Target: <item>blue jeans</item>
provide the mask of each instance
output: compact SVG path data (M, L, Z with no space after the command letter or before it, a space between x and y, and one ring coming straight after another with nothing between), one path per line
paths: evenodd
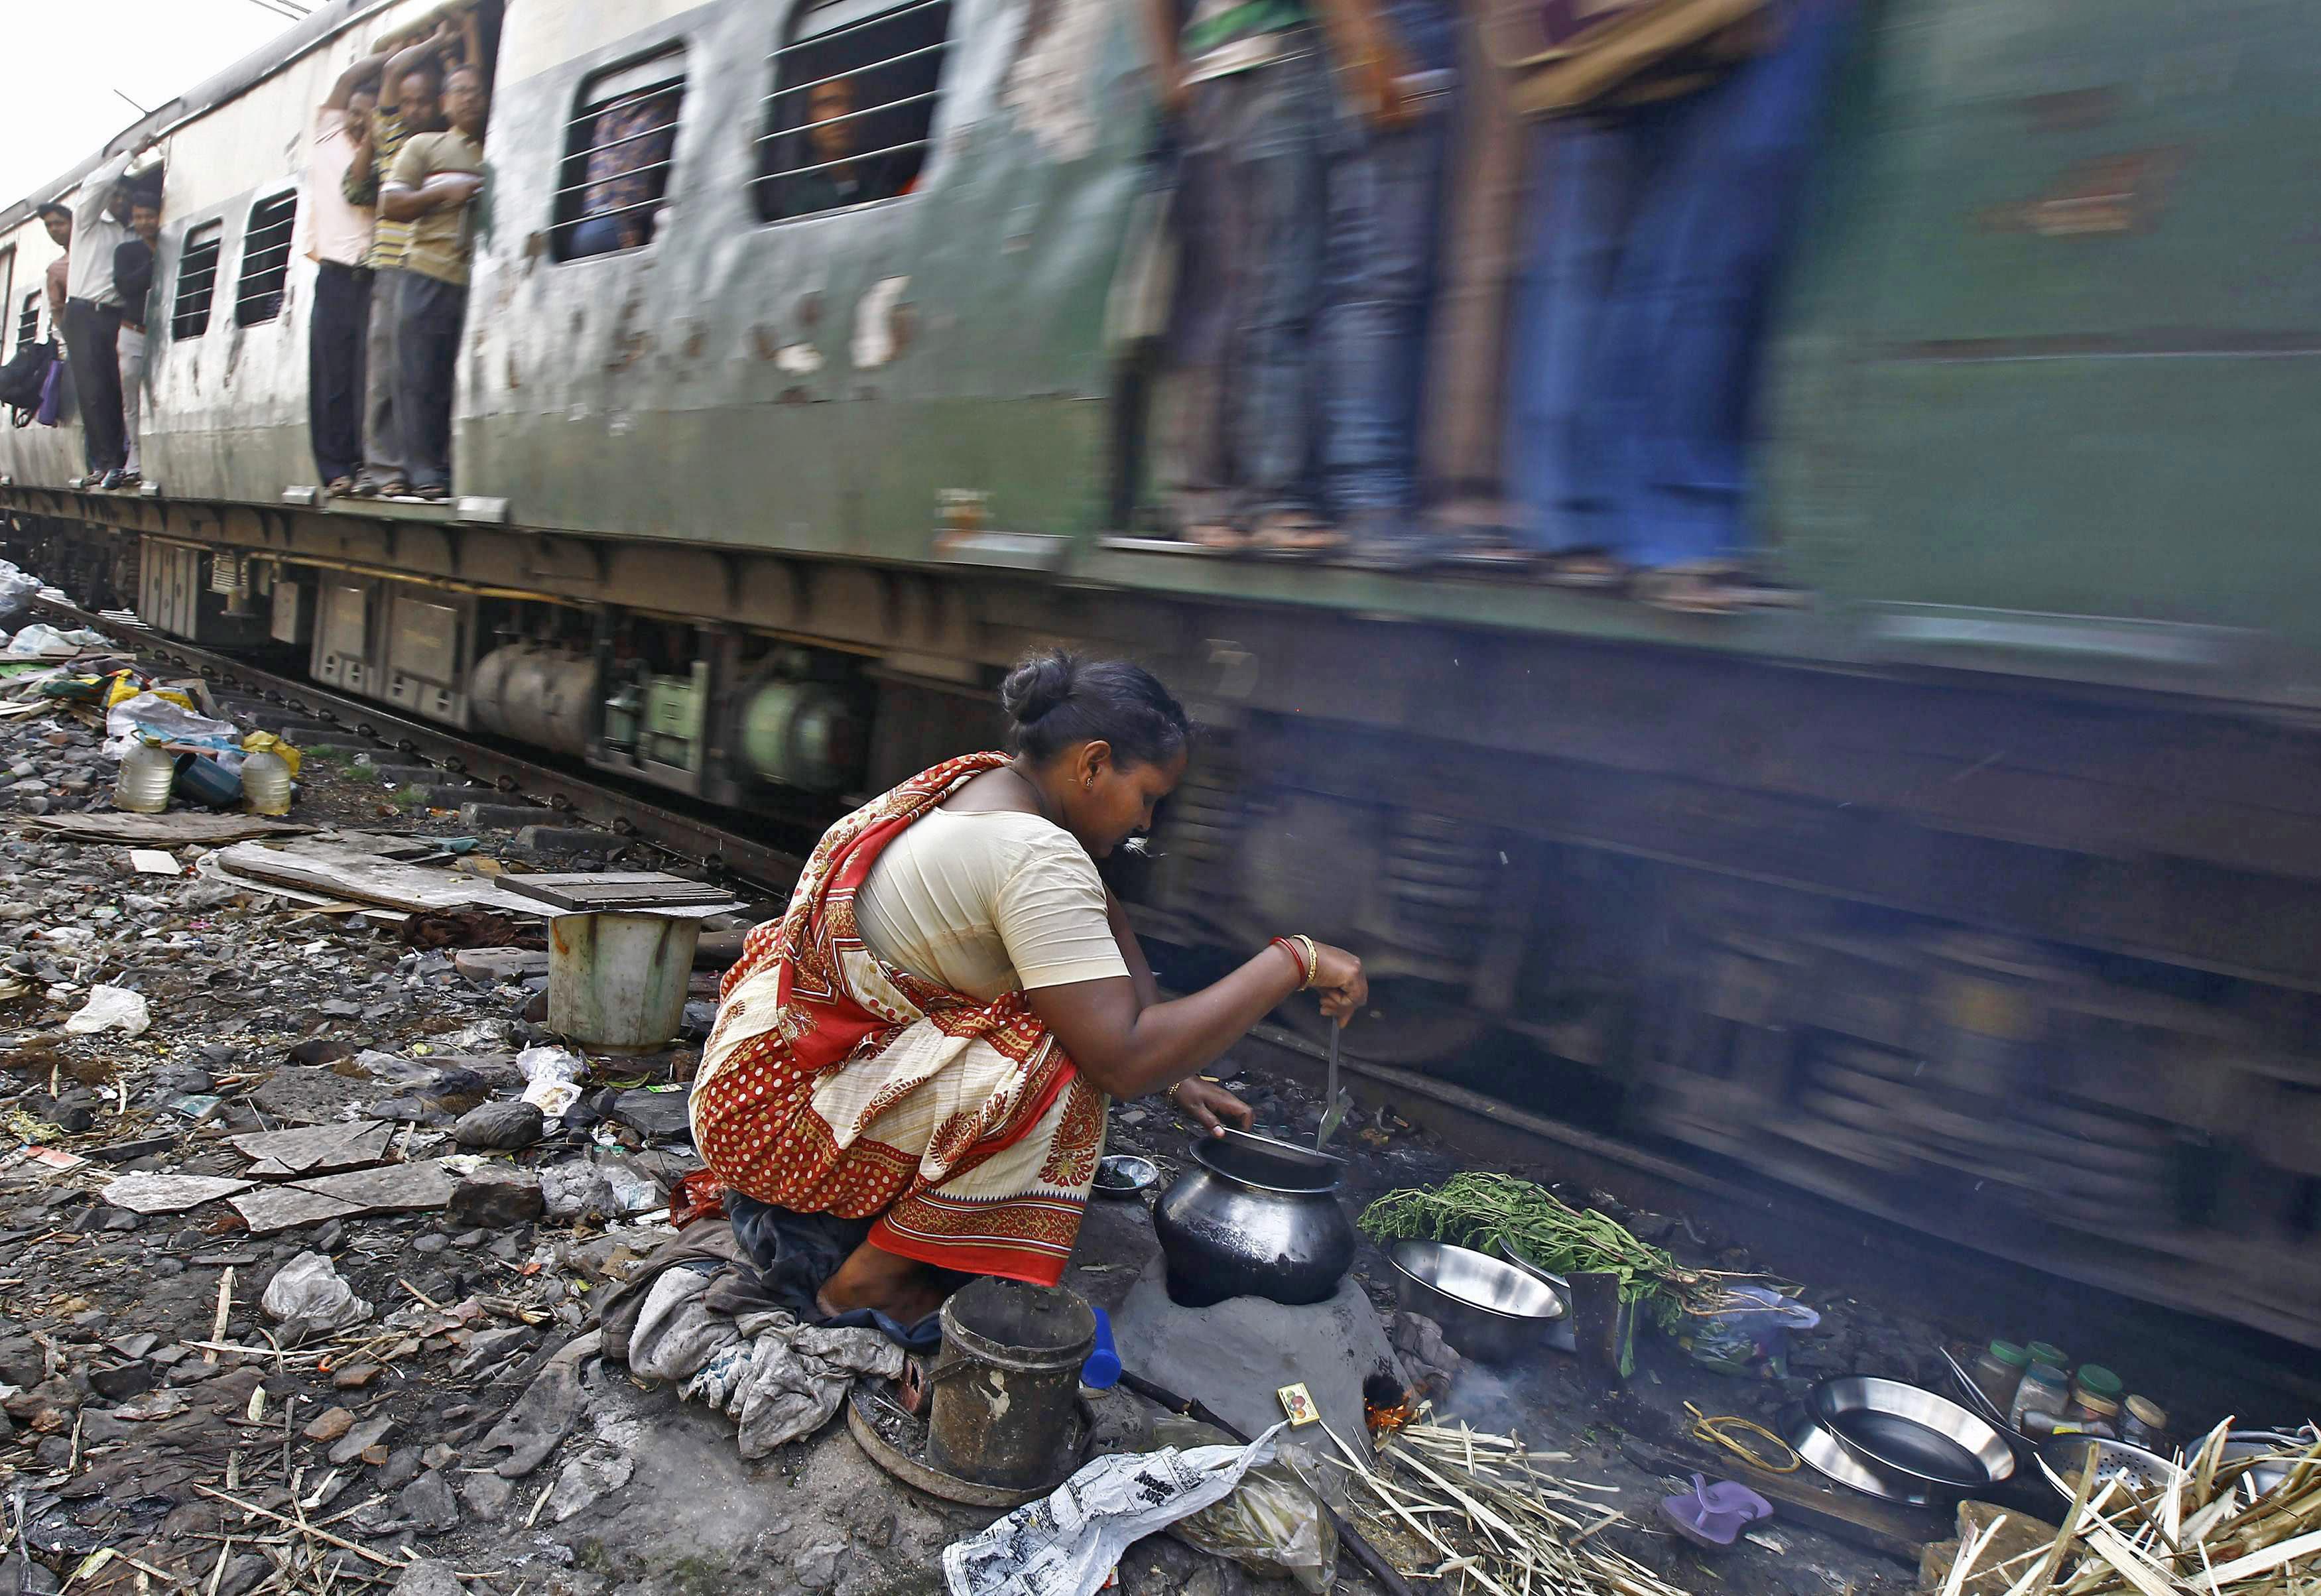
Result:
M1320 331L1323 422L1320 450L1323 497L1341 518L1363 510L1408 511L1418 502L1418 442L1428 324L1437 282L1438 245L1451 129L1447 109L1428 113L1418 124L1392 133L1359 129L1331 169L1325 302Z
M1185 380L1176 441L1180 514L1188 521L1220 518L1252 521L1277 511L1310 509L1313 500L1309 467L1314 436L1313 328L1319 305L1324 204L1323 138L1327 113L1324 69L1314 47L1301 40L1295 57L1195 85L1188 127L1183 186L1179 201L1186 280L1179 300L1188 314L1179 342Z
M1654 567L1729 556L1745 547L1746 456L1768 302L1793 227L1833 66L1855 8L1851 0L1785 0L1779 41L1705 90L1670 101L1544 126L1536 133L1511 364L1505 469L1523 540L1545 550L1602 549L1633 567Z
M1343 107L1329 175L1324 304L1319 331L1322 423L1319 453L1323 498L1341 519L1363 511L1408 511L1417 503L1419 437L1429 321L1436 288L1446 176L1454 122L1453 96L1447 93L1419 103L1415 124L1388 133L1371 129L1352 107ZM1406 61L1415 70L1455 70L1458 49L1452 20L1434 0L1404 0L1388 10Z

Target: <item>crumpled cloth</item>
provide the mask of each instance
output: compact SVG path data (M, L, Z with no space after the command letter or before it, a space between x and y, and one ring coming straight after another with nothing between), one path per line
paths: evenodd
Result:
M721 1268L696 1264L669 1269L652 1283L628 1338L629 1367L638 1375L678 1384L681 1398L705 1403L737 1420L741 1456L752 1460L821 1428L835 1414L854 1379L866 1374L894 1378L904 1371L904 1349L874 1328L810 1326L786 1310L758 1309L737 1315L718 1310Z
M762 1457L785 1443L816 1431L836 1413L854 1379L865 1375L894 1378L902 1374L904 1350L874 1328L803 1326L790 1314L777 1311L751 1315L740 1322L744 1339L724 1346L679 1388L682 1398L706 1402L738 1422L740 1455L746 1460Z

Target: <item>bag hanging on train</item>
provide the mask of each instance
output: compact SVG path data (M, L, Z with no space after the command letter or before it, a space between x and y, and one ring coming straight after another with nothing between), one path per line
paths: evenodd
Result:
M1489 27L1496 58L1512 77L1511 102L1520 113L1532 117L1566 116L1676 96L1704 86L1737 62L1762 51L1776 39L1780 23L1770 0L1539 0L1534 4L1500 8Z

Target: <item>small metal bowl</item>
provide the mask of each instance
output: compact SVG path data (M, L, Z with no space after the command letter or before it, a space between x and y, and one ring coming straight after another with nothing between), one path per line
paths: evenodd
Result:
M1133 1197L1152 1188L1158 1183L1159 1168L1151 1160L1136 1155L1114 1154L1101 1159L1092 1184L1093 1192L1099 1196L1120 1199Z
M1397 1301L1401 1308L1435 1320L1450 1345L1464 1356L1488 1364L1510 1362L1539 1347L1552 1323L1566 1312L1565 1302L1552 1287L1531 1274L1478 1251L1436 1242L1404 1241L1395 1246L1388 1256L1396 1274Z

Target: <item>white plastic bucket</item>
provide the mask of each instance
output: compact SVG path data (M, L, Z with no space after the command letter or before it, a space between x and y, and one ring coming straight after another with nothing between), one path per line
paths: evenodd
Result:
M682 1020L700 927L699 920L644 913L592 912L562 915L550 920L549 1027L581 1047L613 1052L651 1052L665 1047L676 1038Z

